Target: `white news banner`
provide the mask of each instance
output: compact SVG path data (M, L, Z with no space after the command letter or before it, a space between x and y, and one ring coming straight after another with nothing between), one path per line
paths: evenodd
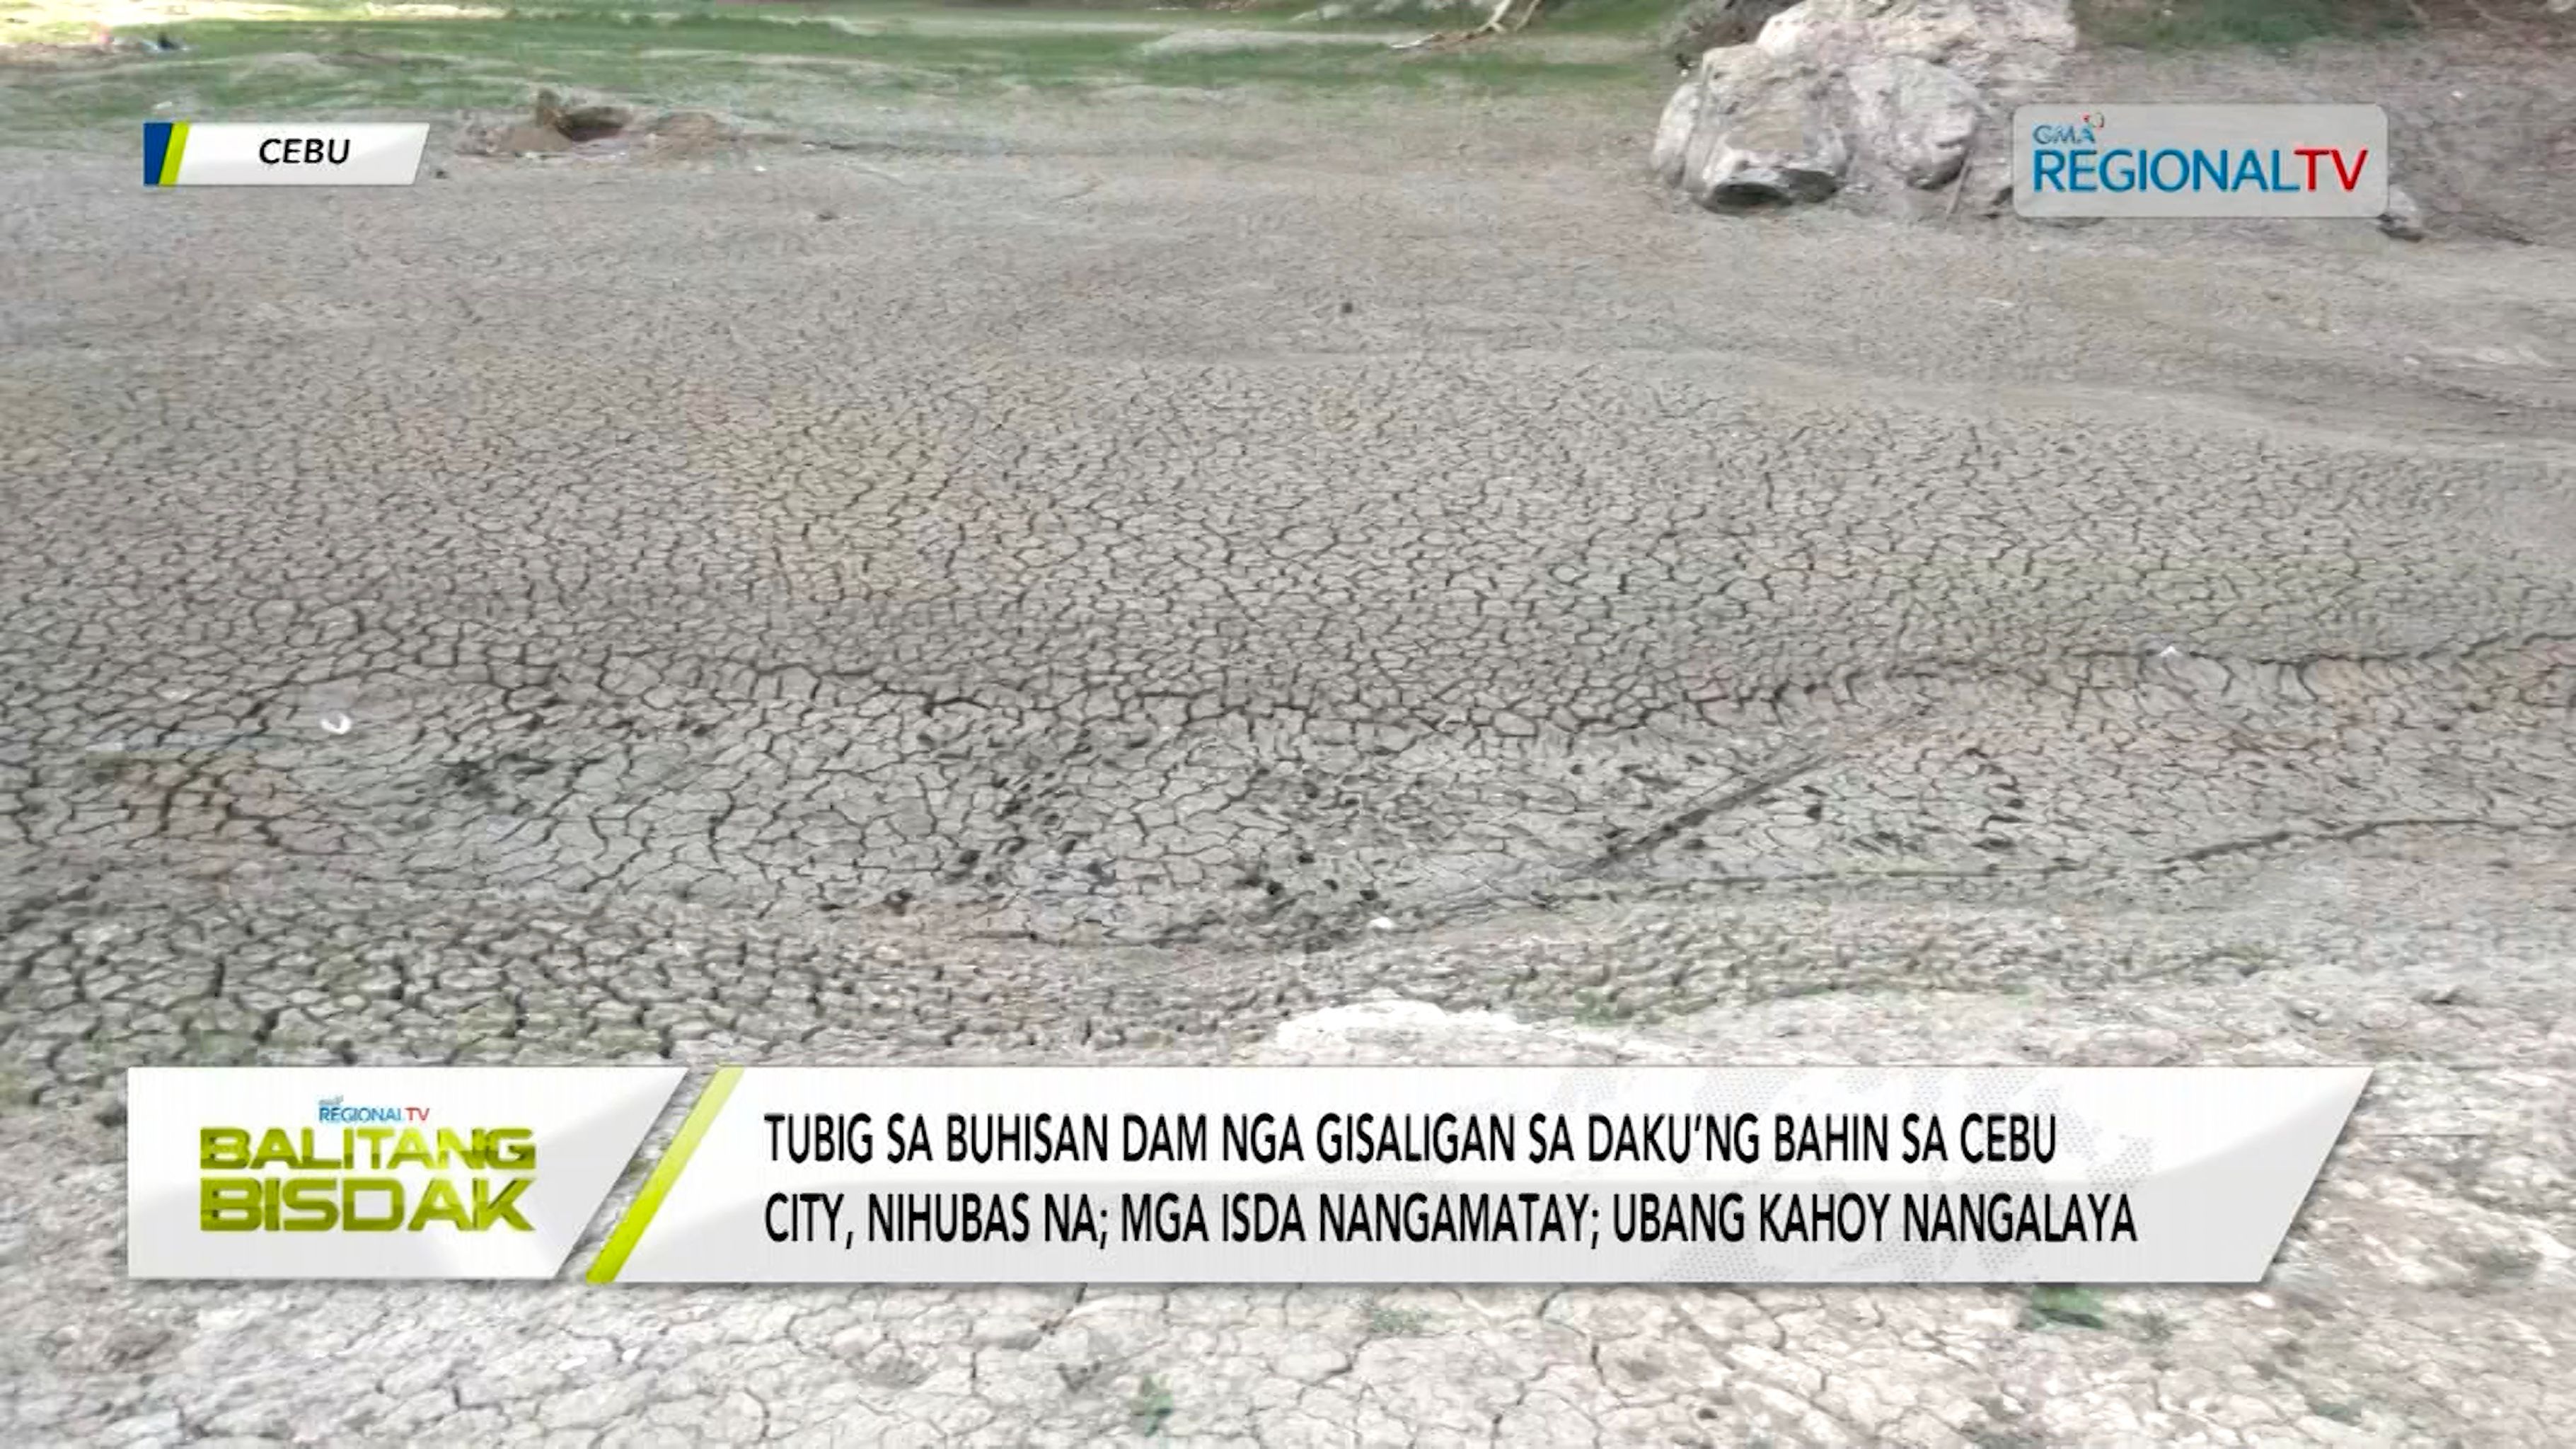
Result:
M2048 1069L1942 1068L984 1068L728 1068L715 1076L590 1270L593 1282L1460 1282L2249 1282L2263 1275L2369 1076L2366 1068Z
M148 186L407 186L413 184L429 130L427 123L361 123L221 124L155 120L144 124L144 183Z
M2378 105L2022 105L2013 114L2014 202L2025 217L2192 217L2375 218L2387 210L2390 170L2387 116Z

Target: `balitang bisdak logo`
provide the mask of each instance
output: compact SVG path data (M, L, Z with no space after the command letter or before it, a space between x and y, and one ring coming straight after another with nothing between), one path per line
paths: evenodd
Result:
M128 1073L129 1273L137 1277L244 1278L548 1278L557 1272L681 1078L680 1068L148 1068Z
M2035 217L2376 217L2387 209L2388 160L2386 113L2376 105L2126 106L2023 106L2014 117L2015 203L2019 214Z
M534 1232L519 1203L537 1177L538 1139L532 1126L508 1124L437 1125L429 1105L352 1105L338 1094L318 1101L315 1118L334 1127L210 1125L198 1129L200 1225L208 1232Z

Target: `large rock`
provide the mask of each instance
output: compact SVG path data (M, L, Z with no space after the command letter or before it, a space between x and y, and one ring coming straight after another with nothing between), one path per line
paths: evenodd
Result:
M1944 66L1984 89L2024 89L2054 77L2077 38L2068 0L1806 0L1768 23L1755 43L1768 51L1837 72L1874 58L1904 56Z
M1749 46L1711 51L1701 70L1702 84L1683 87L1669 103L1652 161L1667 181L1682 186L1694 200L1711 207L1742 207L1772 202L1822 200L1836 192L1850 157L1823 90L1813 77L1756 48Z
M1957 72L1912 56L1896 55L1868 61L1853 68L1846 77L1851 93L1850 121L1856 147L1907 185L1926 189L1950 184L1962 170L1983 111L1979 88Z
M2007 166L2002 123L2019 97L2054 75L2076 39L2067 0L1807 0L1768 19L1750 43L1711 49L1667 105L1651 162L1661 176L1707 206L1821 200L1856 182L1899 199L1962 183L1962 171L1975 166L2000 173ZM2009 195L2000 186L1976 187L1982 209Z
M1693 66L1708 50L1750 43L1772 16L1789 7L1793 0L1693 0L1669 21L1662 34L1662 45L1685 70Z

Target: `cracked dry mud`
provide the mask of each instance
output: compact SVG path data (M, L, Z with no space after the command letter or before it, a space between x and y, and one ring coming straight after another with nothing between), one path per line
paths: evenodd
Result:
M1139 101L987 118L986 143L616 165L468 163L402 194L142 193L119 164L0 153L14 283L0 293L0 1088L0 1440L1083 1443L1118 1434L1251 1443L2546 1443L2567 1421L2576 792L2575 268L2553 247L2399 246L2362 231L1902 229L1831 213L1721 222L1656 194L1627 112L1421 104L1374 117ZM1443 1060L2350 1062L2381 1070L2271 1280L2258 1290L2111 1290L2068 1322L2018 1290L598 1290L562 1285L132 1285L122 1282L120 1069L166 1062L1218 1060L1236 1056Z

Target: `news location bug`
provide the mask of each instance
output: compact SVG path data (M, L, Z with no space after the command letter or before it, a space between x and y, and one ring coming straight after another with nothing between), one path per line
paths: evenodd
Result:
M427 123L370 123L214 124L183 121L148 121L143 126L143 185L154 188L186 186L408 186L413 184L428 135Z

